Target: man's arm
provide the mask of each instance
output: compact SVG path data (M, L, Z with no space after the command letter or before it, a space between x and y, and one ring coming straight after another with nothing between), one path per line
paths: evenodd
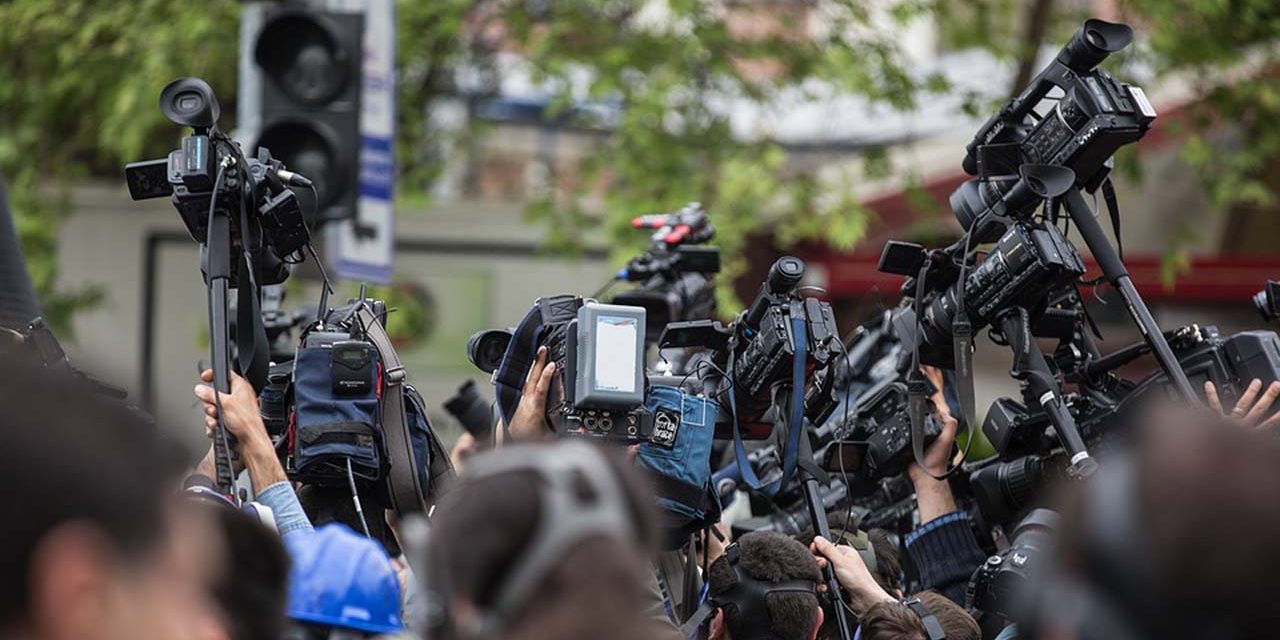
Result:
M207 436L212 436L216 430L219 401L226 429L235 437L240 459L249 473L252 487L257 501L272 509L280 535L313 528L302 508L279 460L261 417L257 398L251 385L238 375L231 373L231 394L219 393L216 401L212 386L204 384L195 386L195 395L204 405ZM212 446L209 452L197 467L197 472L216 477L215 451ZM201 377L206 383L212 381L212 370L206 370Z
M937 412L935 418L942 421L943 427L939 437L926 449L921 466L913 461L906 471L915 488L921 526L904 538L907 552L918 571L922 588L935 590L962 606L968 582L973 573L986 559L973 534L967 514L959 510L947 480L938 478L946 472L958 429L958 421L951 416L941 392L941 375L935 385L939 390L934 399Z

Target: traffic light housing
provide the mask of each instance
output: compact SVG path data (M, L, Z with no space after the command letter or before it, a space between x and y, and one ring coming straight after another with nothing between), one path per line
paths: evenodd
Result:
M364 26L364 14L323 10L300 5L271 6L263 15L262 25L253 42L253 58L262 76L261 123L256 146L264 146L289 169L312 179L316 190L294 188L307 214L312 231L329 221L355 218L359 184L361 75Z

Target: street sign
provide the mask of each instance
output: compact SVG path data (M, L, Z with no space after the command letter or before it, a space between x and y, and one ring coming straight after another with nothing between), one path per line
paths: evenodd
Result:
M382 284L391 282L394 253L394 199L395 157L394 152L396 89L395 49L396 31L393 0L365 0L361 2L334 2L330 4L358 10L363 5L365 24L360 123L361 152L356 219L329 225L327 252L336 277Z

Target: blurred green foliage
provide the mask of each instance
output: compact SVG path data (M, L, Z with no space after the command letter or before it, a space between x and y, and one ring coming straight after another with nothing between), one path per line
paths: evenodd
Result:
M204 2L197 9L188 4L151 0L110 1L106 0L14 0L0 3L0 148L0 172L10 187L10 197L23 248L44 311L55 330L66 336L72 312L100 301L101 291L92 286L68 288L57 283L56 243L58 222L68 214L68 180L91 174L121 176L123 162L161 155L176 142L180 132L163 118L156 105L160 86L180 75L200 75L220 91L224 113L234 114L234 92L239 3L229 0Z
M929 92L948 89L940 77L917 77L904 67L892 26L932 12L948 48L982 46L1012 61L1026 54L1023 20L1033 0L930 0L728 3L705 0L568 0L552 2L533 0L397 0L399 85L399 167L403 194L425 194L444 159L434 156L427 107L433 97L455 91L455 70L463 66L493 87L492 56L500 47L516 48L533 64L539 80L559 88L557 114L585 98L621 105L620 117L562 191L552 175L528 206L529 217L548 226L551 248L573 249L587 227L602 225L619 260L645 243L625 222L631 217L701 200L713 214L726 258L726 283L743 270L743 244L749 235L771 230L782 244L819 238L837 248L851 248L863 234L869 216L849 187L865 176L845 175L836 188L792 166L769 126L768 107L784 90L805 94L829 87L867 97L877 103L907 109ZM174 77L197 74L212 83L222 101L225 129L233 125L240 1L211 0L196 7L158 0L9 0L0 6L0 172L6 180L37 291L54 326L65 333L70 314L100 299L97 288L59 286L56 262L56 227L68 212L67 181L89 175L119 177L123 162L161 155L182 135L156 109L157 90ZM1260 174L1280 153L1280 86L1277 75L1280 5L1272 0L1121 0L1122 17L1137 25L1147 61L1158 74L1188 74L1202 99L1179 134L1185 157L1197 168L1215 207L1275 202L1275 194ZM766 110L758 131L735 133L718 101L732 95ZM1050 2L1044 41L1063 41L1083 17L1078 3ZM1207 133L1225 121L1242 128L1241 149L1218 154ZM878 175L888 170L883 150L871 149L863 170ZM754 28L749 13L770 12L777 18L770 28ZM818 38L806 38L817 20ZM726 288L721 302L735 306Z
M569 245L580 238L584 227L602 223L615 260L621 261L639 250L647 238L628 227L630 217L675 209L689 201L700 201L709 209L725 259L720 296L722 310L738 307L729 285L746 266L743 250L748 235L770 230L782 244L821 239L838 249L850 249L862 237L869 215L851 189L863 175L820 183L815 175L792 168L769 123L784 92L807 95L829 91L850 92L898 108L910 108L923 90L945 86L938 77L914 77L902 64L899 46L887 25L908 22L925 7L903 1L876 15L863 0L839 0L823 3L727 3L691 0L648 3L619 0L578 0L540 3L506 0L486 16L513 38L538 72L537 79L559 89L558 104L563 107L585 100L613 101L622 108L618 123L577 169L576 187L559 192L551 179L529 210L531 218L549 225L553 245ZM732 131L726 102L731 99L765 113L758 131ZM592 208L604 211L601 217L585 214Z

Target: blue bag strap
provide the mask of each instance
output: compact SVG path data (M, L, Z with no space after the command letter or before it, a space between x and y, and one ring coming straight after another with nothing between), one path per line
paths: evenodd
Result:
M733 423L735 458L744 482L750 487L769 496L776 495L792 476L796 470L800 439L803 434L803 406L805 370L807 363L807 331L805 318L792 316L792 333L795 344L795 352L793 360L792 389L789 420L788 439L783 455L783 472L780 478L766 485L761 482L750 463L742 439L736 409L733 379L735 356L731 351L727 372L730 379L729 393L731 416Z

